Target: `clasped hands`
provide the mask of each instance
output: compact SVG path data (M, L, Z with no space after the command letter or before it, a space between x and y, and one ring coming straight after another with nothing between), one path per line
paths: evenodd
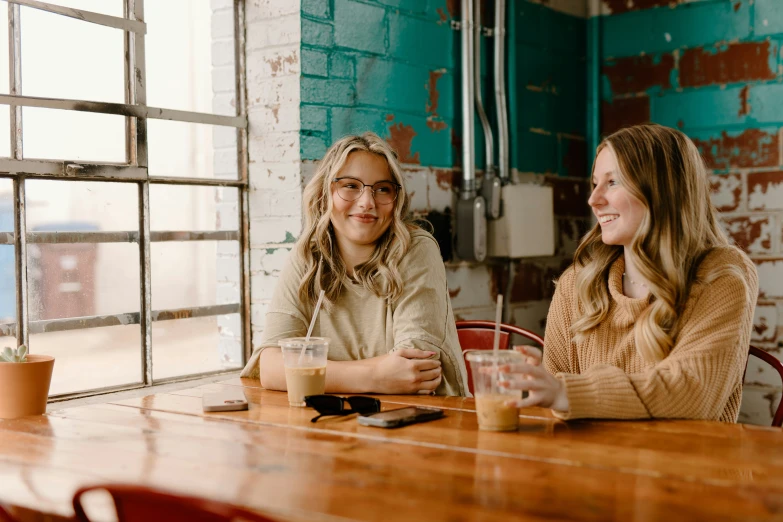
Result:
M542 359L542 351L538 348L530 346L514 346L514 350L524 356L523 362L499 365L498 369L499 375L498 386L504 388L524 391L528 391L528 397L521 399L511 399L507 402L521 408L536 406L550 408L561 411L567 411L569 406L565 383L551 374L541 365ZM491 372L494 368L488 367L482 370Z

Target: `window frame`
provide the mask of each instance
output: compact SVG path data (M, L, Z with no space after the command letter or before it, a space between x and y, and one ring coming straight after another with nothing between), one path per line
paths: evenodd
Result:
M157 384L193 379L227 371L219 370L204 373L153 380L152 365L152 323L156 321L216 316L239 312L242 329L242 364L247 360L251 351L249 263L248 161L245 66L244 0L233 0L236 116L229 116L152 107L146 106L146 93L144 0L123 0L124 14L123 18L31 0L6 0L8 4L9 46L9 95L0 95L0 104L10 107L10 158L0 158L0 178L11 178L13 182L14 233L0 233L0 244L15 246L16 323L0 323L0 335L15 336L18 344L28 345L30 333L50 332L126 324L140 324L141 332L142 382L58 395L50 398L52 402L113 391L148 387ZM20 6L33 8L124 31L125 104L66 99L22 96ZM27 244L78 243L138 242L140 259L140 311L108 315L29 321ZM177 309L153 310L151 304L151 243L159 241L217 241L239 241L240 303L235 303ZM137 231L99 232L28 232L26 226L25 185L26 179L50 179L133 183L138 186L139 224ZM126 164L60 160L31 160L23 158L22 107L37 107L125 116ZM231 127L237 131L237 180L150 176L148 168L147 119L157 119ZM150 231L150 184L190 185L238 188L239 229L227 231Z

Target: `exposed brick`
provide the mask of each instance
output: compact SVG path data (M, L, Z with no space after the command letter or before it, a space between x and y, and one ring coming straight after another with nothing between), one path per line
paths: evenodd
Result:
M664 54L656 58L648 55L617 58L604 64L602 73L608 77L613 95L622 94L640 93L657 86L662 89L671 88L670 75L674 65L674 57L670 54Z
M558 174L571 177L586 177L588 168L587 165L587 150L585 140L566 136L559 136L558 139L562 168Z
M655 7L668 6L681 3L683 0L636 0L632 1L626 0L602 0L603 5L609 10L611 14L617 14L635 10L649 9Z
M601 134L608 135L624 127L649 122L650 120L650 101L647 95L630 98L615 99L611 101L603 101L601 115Z
M749 210L778 210L783 209L783 171L771 171L767 172L759 172L749 173L747 178L748 188L748 206Z
M730 135L725 131L721 132L720 137L703 139L693 138L693 142L697 145L709 168L719 170L734 168L766 167L779 165L778 140L778 133L755 129L749 129L737 135Z
M777 308L776 304L757 304L755 311L753 323L753 328L751 334L751 340L757 342L772 342L776 340L777 334L778 319Z
M735 210L739 207L742 191L741 176L738 174L729 174L725 175L716 175L710 176L710 187L712 203L718 211L722 212Z
M777 50L768 40L761 42L751 42L733 43L721 48L713 49L696 48L684 51L679 62L679 77L680 85L684 87L692 87L748 81L776 79L776 72L770 68L770 57L774 58Z
M547 184L553 186L554 198L554 214L557 216L590 216L590 211L587 201L589 197L589 183L587 180L581 181L552 177L547 178Z
M590 221L586 219L563 218L559 217L556 220L556 242L557 240L555 255L562 256L572 256L584 235L586 234L590 227Z
M721 220L727 233L737 246L749 253L770 253L772 249L772 240L773 218L765 215L763 216L748 216L729 218L722 218Z
M389 127L390 135L387 139L387 141L397 153L401 163L413 163L420 164L419 152L411 153L411 146L413 138L416 134L412 126L406 125L402 123L398 123Z
M516 302L539 301L545 299L551 298L554 292L554 285L553 281L560 275L561 271L559 265L553 266L548 263L539 263L524 261L516 264L510 298L512 302ZM497 273L498 280L502 279L502 274ZM496 272L504 267L495 269Z
M759 279L759 298L776 299L783 298L783 258L773 258L769 259L754 259L757 268Z

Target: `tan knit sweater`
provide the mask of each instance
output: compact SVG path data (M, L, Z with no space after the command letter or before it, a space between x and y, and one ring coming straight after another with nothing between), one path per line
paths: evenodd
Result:
M609 316L580 342L573 342L570 328L577 315L575 292L576 269L572 266L561 276L549 311L545 336L544 367L566 383L570 411L553 413L563 419L588 418L677 418L706 419L737 422L742 393L742 378L747 360L750 334L758 289L758 279L755 267L744 253L734 247L717 249L706 256L697 271L700 277L717 266L736 265L745 276L744 282L730 275L723 275L709 284L694 283L682 315L684 322L671 353L661 362L646 362L636 350L633 331L634 321L650 303L649 299L632 299L622 294L623 256L610 267L608 282L611 302Z

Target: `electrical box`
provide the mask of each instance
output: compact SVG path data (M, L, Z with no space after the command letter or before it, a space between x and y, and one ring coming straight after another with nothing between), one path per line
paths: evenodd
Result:
M502 187L502 216L498 219L488 221L488 255L494 257L520 258L527 257L552 256L555 251L555 240L553 202L553 187L534 184L510 184Z

